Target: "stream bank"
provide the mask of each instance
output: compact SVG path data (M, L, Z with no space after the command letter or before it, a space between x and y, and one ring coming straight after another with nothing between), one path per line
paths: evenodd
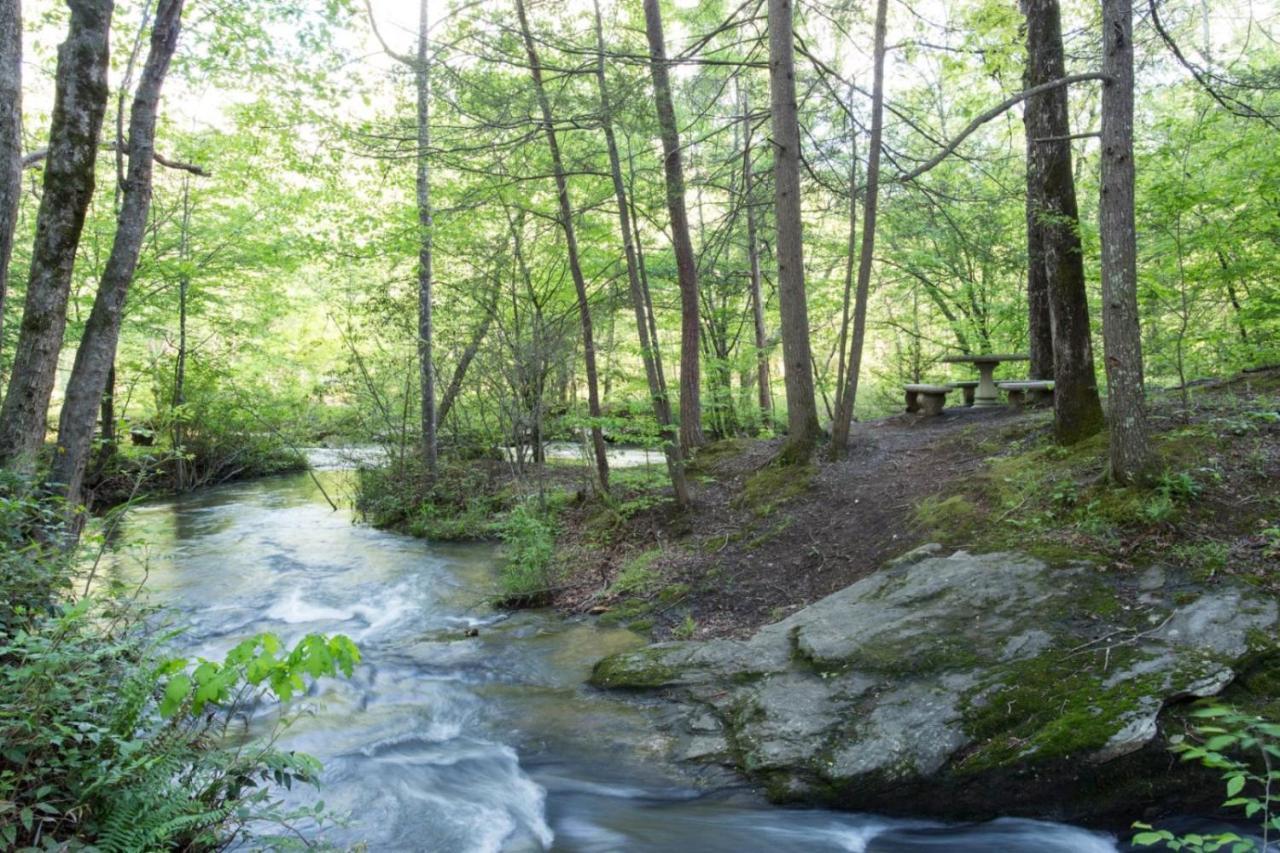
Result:
M296 790L288 796L302 803L319 799L351 820L340 828L299 827L306 837L379 850L520 851L545 849L571 851L862 851L901 853L942 848L954 851L1113 851L1116 845L1108 836L1057 824L1012 820L966 825L825 811L769 808L756 791L727 776L666 759L673 741L656 725L655 709L588 688L583 683L599 656L638 647L644 642L632 632L545 612L500 613L487 606L499 563L493 546L430 543L361 526L346 511L332 512L307 475L293 475L222 487L139 507L126 518L106 570L116 579L135 581L146 571L152 598L169 606L183 632L180 651L214 658L246 634L269 629L288 643L308 632L346 633L360 645L363 661L350 681L323 681L305 700L314 709L286 732L282 746L313 752L325 765L321 791ZM349 473L329 471L318 475L333 495L350 488ZM255 716L250 731L265 731L271 720Z

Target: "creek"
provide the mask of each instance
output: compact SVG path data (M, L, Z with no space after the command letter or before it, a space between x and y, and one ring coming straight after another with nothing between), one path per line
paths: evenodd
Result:
M654 710L582 686L592 664L603 655L643 643L631 632L544 612L501 613L486 607L500 558L495 546L433 544L357 524L348 510L332 511L308 475L300 474L226 486L137 508L127 516L107 568L120 580L145 581L152 601L166 605L183 634L175 641L182 653L217 658L246 635L270 630L289 643L310 632L345 633L359 645L364 659L351 679L324 679L304 701L312 708L283 733L281 745L313 754L324 762L323 789L291 792L298 803L322 798L330 809L350 816L346 826L322 828L323 839L342 847L364 842L371 851L837 851L1022 851L1086 853L1117 850L1112 837L1064 825L1011 819L964 826L830 811L774 808L732 779L698 774L664 760L666 742L654 722ZM349 472L319 471L325 490L338 497L351 487ZM258 731L271 725L265 710L250 723Z

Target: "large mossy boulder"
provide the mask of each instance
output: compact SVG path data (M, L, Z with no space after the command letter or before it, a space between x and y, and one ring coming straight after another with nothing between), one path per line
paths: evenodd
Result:
M1246 586L1178 583L1160 569L1121 579L1084 564L1054 567L1017 553L936 555L938 546L928 547L744 640L668 643L605 658L595 668L591 682L602 688L654 691L670 700L682 758L728 762L764 785L774 800L969 818L1012 813L1098 822L1139 818L1148 805L1211 805L1220 792L1190 770L1172 769L1163 732L1189 700L1274 681L1266 674L1280 667L1275 631L1279 614L1275 600Z

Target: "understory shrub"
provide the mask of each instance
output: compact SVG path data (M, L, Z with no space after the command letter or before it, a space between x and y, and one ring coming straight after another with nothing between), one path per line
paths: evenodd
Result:
M76 595L87 583L76 575L77 555L40 545L58 525L41 526L54 510L37 500L8 493L0 501L4 525L0 601L5 602L0 627L0 849L211 850L246 843L289 847L293 824L321 825L329 817L322 807L287 807L282 792L296 782L316 784L321 765L312 757L276 747L277 735L300 710L285 704L306 688L307 679L351 673L360 655L347 637L306 636L289 650L272 634L258 634L239 643L220 661L174 657L166 651L175 634L158 629L163 614L121 591ZM272 706L266 735L250 738L244 730L250 715ZM28 542L13 531L22 529L32 534Z
M517 505L496 524L497 530L506 552L506 558L499 575L502 603L508 606L537 606L547 601L553 582L553 560L555 549L556 525L550 509L539 507L535 501L529 500Z
M1280 835L1280 725L1233 708L1210 704L1190 712L1195 721L1191 737L1174 736L1171 749L1185 761L1194 761L1221 773L1227 798L1222 806L1242 811L1245 818L1258 826L1259 838L1248 838L1234 832L1177 834L1142 823L1133 824L1140 831L1131 841L1136 846L1157 846L1176 851L1248 853L1272 850L1271 842Z

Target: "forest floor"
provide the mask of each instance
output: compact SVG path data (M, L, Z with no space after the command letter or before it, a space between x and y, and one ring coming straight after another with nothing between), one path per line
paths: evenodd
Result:
M743 636L865 576L893 557L928 541L979 552L1016 549L1056 562L1087 559L1106 571L1142 571L1154 565L1189 572L1206 583L1224 574L1243 576L1280 594L1280 368L1272 368L1152 396L1151 421L1159 475L1148 487L1119 488L1107 481L1105 434L1066 449L1052 443L1052 412L1038 409L948 409L942 417L925 419L903 414L856 425L847 457L833 463L820 453L809 467L785 468L772 463L780 440L733 439L705 446L690 463L694 509L680 513L670 500L663 469L616 471L612 499L573 501L561 512L554 605L565 611L593 613L660 638Z

